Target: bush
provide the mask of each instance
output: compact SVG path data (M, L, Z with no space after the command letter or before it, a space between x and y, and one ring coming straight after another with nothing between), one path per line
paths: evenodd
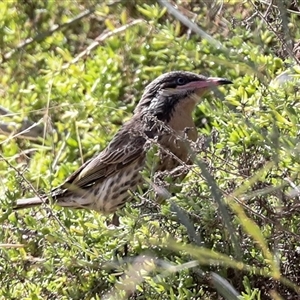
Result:
M296 40L300 38L299 7L295 1L274 1L270 4L264 1L237 1L215 2L179 1L173 10L154 1L115 1L82 1L11 2L0 2L1 71L0 83L1 143L0 176L2 184L0 196L2 206L1 225L0 273L2 280L0 294L3 299L247 299L296 299L300 294L299 265L299 130L299 52ZM86 160L103 150L121 125L129 119L147 83L159 75L170 70L188 70L206 75L228 78L235 83L231 86L225 86L208 95L195 112L195 121L199 128L199 140L191 146L195 155L194 166L179 186L172 183L171 178L163 178L176 191L162 205L157 205L154 193L149 190L145 197L140 192L133 195L134 201L120 211L121 226L112 230L106 224L107 217L94 212L53 207L14 211L13 206L17 198L29 197L57 186ZM150 172L156 157L155 146L147 155L147 166L142 175L150 182L158 178Z

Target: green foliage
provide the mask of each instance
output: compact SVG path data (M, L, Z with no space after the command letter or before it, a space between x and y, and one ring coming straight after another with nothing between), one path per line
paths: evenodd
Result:
M284 9L267 5L262 1L225 1L222 6L213 7L193 1L177 1L179 10L224 47L217 47L185 26L155 1L69 1L36 1L23 2L1 1L0 6L0 43L2 67L0 71L0 109L5 108L11 113L0 115L1 158L0 163L1 200L0 263L0 299L198 299L290 299L298 297L300 289L298 248L300 223L298 203L299 169L299 66L295 66L288 50L289 42L300 38L299 18L293 6ZM235 83L208 94L195 110L195 121L199 128L199 140L191 146L195 164L183 181L174 182L170 174L154 174L153 167L158 158L156 144L147 153L147 164L142 173L148 187L132 195L133 201L119 212L121 226L113 229L106 224L108 217L92 212L52 207L13 211L13 204L16 199L48 191L59 184L85 161L103 149L124 122L130 118L146 84L159 75L170 70L189 70L207 75L231 79ZM151 183L163 183L159 191L160 203L156 202L156 192ZM76 21L77 16L87 10L91 12ZM279 79L287 74L288 81L283 84ZM288 24L283 19L283 12L288 17ZM290 29L288 37L284 27Z

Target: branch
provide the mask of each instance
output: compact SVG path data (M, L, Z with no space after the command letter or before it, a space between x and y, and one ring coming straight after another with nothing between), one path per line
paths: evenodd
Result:
M0 134L9 135L15 133L11 138L15 138L20 136L35 139L43 136L44 128L43 124L33 122L27 118L24 118L21 123L20 127L18 129L16 123L12 122L1 122L0 120ZM11 117L15 115L15 114L6 108L2 106L0 106L0 115L7 117Z
M172 15L183 24L187 27L193 32L199 35L204 39L208 41L209 43L213 45L218 49L222 49L222 50L227 52L227 50L219 41L215 39L210 35L208 34L197 25L184 15L170 3L168 1L162 0L157 0L160 5L166 8L171 15Z
M140 23L144 22L144 20L140 19L136 19L131 22L120 27L112 31L107 32L102 34L97 37L91 45L90 45L83 51L75 57L72 61L65 64L62 67L63 70L68 68L71 64L75 64L76 63L82 58L89 55L92 50L97 47L106 39L112 36L122 32L131 27Z
M95 10L94 8L90 8L92 9L88 9L83 12L79 14L74 18L60 25L54 25L49 31L40 33L38 34L34 37L27 38L26 40L21 42L17 47L13 49L9 52L3 55L3 59L2 63L10 59L13 55L17 53L24 48L33 43L42 41L57 31L61 30L74 24L81 20L81 19L86 17L92 14Z

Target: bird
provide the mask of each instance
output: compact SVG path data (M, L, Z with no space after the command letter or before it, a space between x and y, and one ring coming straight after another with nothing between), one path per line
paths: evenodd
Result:
M159 146L159 158L155 171L170 171L179 166L180 161L190 164L190 151L186 141L196 141L198 136L196 127L193 120L192 113L204 94L213 87L233 83L229 79L214 77L209 77L186 71L172 71L159 76L146 86L141 98L135 109L131 118L118 131L104 150L84 163L60 185L49 192L37 197L16 200L14 208L19 209L40 205L44 203L52 203L62 207L87 209L96 211L106 215L114 213L125 205L132 197L130 192L134 192L142 181L140 171L144 168L149 141L156 142Z

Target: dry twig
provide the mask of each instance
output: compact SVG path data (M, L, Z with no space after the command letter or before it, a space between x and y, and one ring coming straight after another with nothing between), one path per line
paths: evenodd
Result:
M90 8L79 14L74 18L60 25L58 24L54 25L49 31L43 32L38 34L34 37L27 38L27 39L21 42L18 46L7 53L3 55L3 59L2 62L4 62L10 59L13 55L17 53L31 44L35 42L40 42L50 36L57 31L62 30L76 23L82 19L92 14L95 10L94 8Z

